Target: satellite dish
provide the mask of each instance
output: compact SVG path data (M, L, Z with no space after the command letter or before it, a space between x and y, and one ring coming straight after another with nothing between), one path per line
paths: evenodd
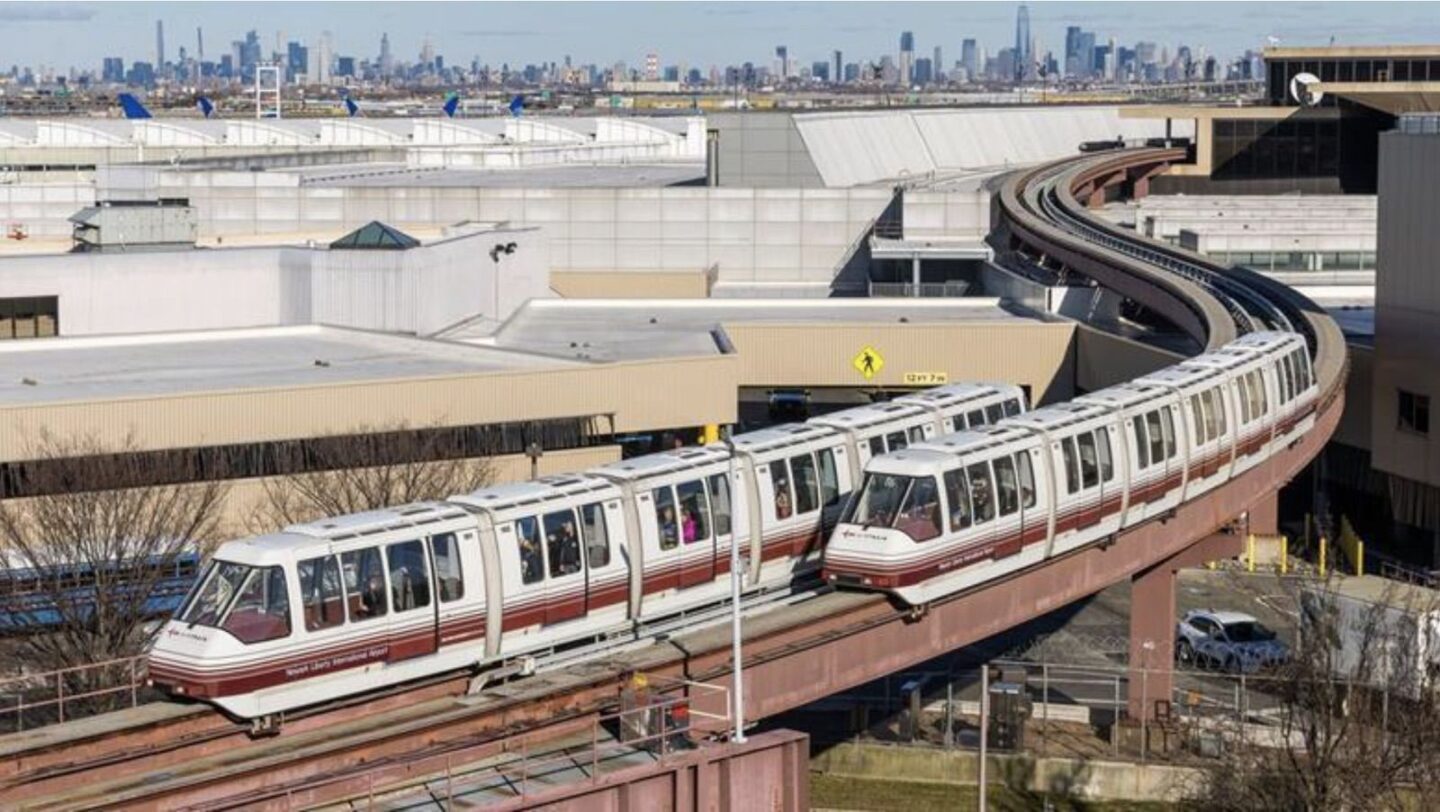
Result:
M1300 104L1307 107L1312 107L1318 105L1324 96L1323 92L1311 89L1312 86L1319 83L1320 79L1312 73L1303 72L1294 76L1290 82L1289 89L1291 97Z

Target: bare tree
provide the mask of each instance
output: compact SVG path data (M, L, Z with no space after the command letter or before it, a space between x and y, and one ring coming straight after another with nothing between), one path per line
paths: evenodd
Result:
M227 488L219 483L170 484L181 478L174 472L152 470L156 459L137 452L131 440L114 449L91 439L64 440L42 435L24 466L24 486L28 496L0 501L0 550L9 560L11 575L0 588L0 607L15 625L15 651L28 671L69 668L141 654L154 629L148 622L157 616L154 598L163 581L175 574L178 562L188 554L200 554L217 537L219 508Z
M357 430L345 436L314 444L307 452L307 472L286 474L264 480L259 504L248 520L249 529L258 534L290 524L419 501L435 500L487 486L495 480L495 466L489 457L465 456L469 452L453 434L444 431L401 429Z
M1279 741L1246 744L1242 736L1211 769L1200 799L1203 808L1221 810L1357 810L1417 808L1420 793L1440 782L1440 700L1432 683L1437 629L1432 627L1440 603L1423 591L1397 585L1372 604L1344 596L1334 582L1316 581L1305 585L1299 594L1300 639L1289 660L1273 676L1282 698L1271 719Z

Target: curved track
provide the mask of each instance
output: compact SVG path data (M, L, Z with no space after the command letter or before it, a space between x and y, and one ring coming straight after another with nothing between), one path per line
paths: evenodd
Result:
M1180 506L1172 518L1123 532L1108 546L1093 545L1005 579L937 602L921 619L873 594L829 593L785 612L746 620L747 711L752 719L772 715L997 633L1184 553L1199 553L1222 525L1289 480L1319 452L1339 421L1347 362L1344 339L1334 321L1310 301L1287 287L1245 269L1229 268L1106 222L1078 202L1102 189L1155 171L1183 156L1183 151L1146 149L1069 159L1007 176L994 197L996 233L1009 249L1047 266L1081 274L1165 317L1202 349L1217 347L1252 329L1292 329L1305 335L1321 390L1315 430L1270 460L1198 500ZM409 705L385 703L386 713L339 713L285 729L276 739L240 744L240 733L217 715L188 721L204 744L123 753L125 747L171 739L179 724L127 738L121 722L111 735L115 748L59 747L22 755L8 776L0 772L0 805L63 809L91 806L99 799L128 808L285 808L361 794L368 782L406 779L438 751L453 749L475 755L503 751L515 733L568 728L591 718L613 698L623 667L713 683L729 672L728 633L715 629L678 635L624 663L609 660L578 664L564 680L545 680L469 700L438 697L456 688L416 689ZM105 772L127 776L107 782Z

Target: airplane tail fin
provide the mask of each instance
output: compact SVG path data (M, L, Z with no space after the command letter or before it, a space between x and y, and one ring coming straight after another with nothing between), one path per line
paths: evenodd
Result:
M347 95L344 99L344 103L349 117L354 117L358 116L360 112L360 108L357 102L352 98Z
M445 102L442 109L447 118L453 118L457 111L460 99L459 94L452 94Z
M205 119L209 119L213 117L215 110L213 102L204 96L199 96L197 102L197 106L202 115Z
M514 117L519 117L524 107L524 100L522 95L515 95L509 105L509 110Z
M147 119L152 118L152 114L148 110L133 94L127 93L122 93L117 96L117 100L120 104L126 119Z

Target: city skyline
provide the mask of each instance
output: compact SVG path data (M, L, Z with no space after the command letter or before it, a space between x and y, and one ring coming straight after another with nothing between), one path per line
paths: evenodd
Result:
M0 4L5 64L59 72L99 70L99 54L121 58L126 63L155 61L158 22L167 28L167 59L175 59L182 47L194 57L197 28L206 30L206 59L215 59L252 28L268 52L278 38L313 45L330 31L332 52L366 60L378 56L381 36L387 33L397 61L416 61L425 42L450 61L517 65L573 57L576 62L642 64L648 54L657 54L661 63L700 67L769 62L775 46L783 43L799 64L826 61L837 48L850 59L868 61L897 54L900 31L917 31L916 52L928 55L936 45L958 57L963 39L975 39L992 54L1015 43L1018 3L828 3L822 19L815 19L816 3L354 3L117 3ZM1210 3L1055 3L1029 3L1029 26L1038 58L1048 53L1063 57L1066 27L1079 26L1126 43L1152 39L1163 47L1187 44L1228 59L1264 46L1270 36L1292 45L1325 45L1337 30L1347 35L1335 43L1385 44L1440 38L1440 17L1431 3L1238 4L1221 20Z

